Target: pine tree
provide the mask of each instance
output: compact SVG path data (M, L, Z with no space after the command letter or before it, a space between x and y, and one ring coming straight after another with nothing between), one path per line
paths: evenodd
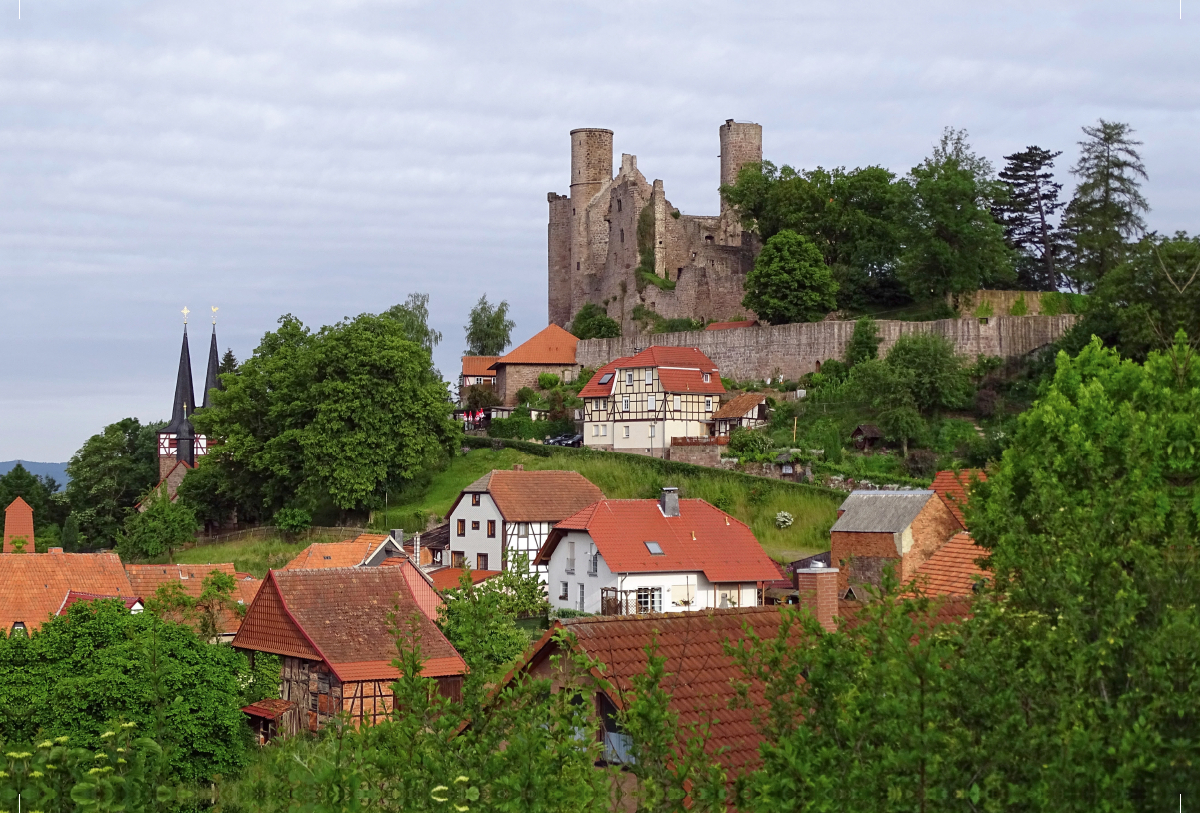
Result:
M1073 199L1066 209L1062 226L1071 239L1074 269L1071 275L1076 289L1091 288L1120 263L1125 254L1130 239L1145 229L1142 214L1150 209L1140 190L1140 181L1148 177L1136 147L1143 143L1132 139L1133 129L1127 124L1100 119L1096 127L1082 127L1087 139L1080 142L1082 153L1072 171L1080 180Z
M234 373L237 371L238 362L231 349L227 349L220 363L219 370L219 374Z
M1008 187L1009 197L993 207L993 214L1004 228L1006 242L1018 255L1016 266L1018 287L1033 290L1057 290L1059 282L1059 268L1064 249L1062 240L1052 221L1053 217L1064 204L1057 198L1063 184L1054 182L1051 170L1055 159L1063 153L1049 151L1037 146L1030 146L1026 150L1005 157L1007 164L998 176Z

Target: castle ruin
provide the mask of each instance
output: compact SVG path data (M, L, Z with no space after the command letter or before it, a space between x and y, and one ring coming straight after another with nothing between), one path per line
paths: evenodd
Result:
M583 305L594 302L620 323L625 336L639 331L633 313L651 311L664 318L727 319L737 316L756 318L742 304L744 281L761 246L756 236L743 230L738 214L722 201L718 216L683 215L666 199L662 180L648 181L637 168L636 155L622 155L620 171L613 177L613 131L605 129L584 128L571 131L571 180L569 197L549 192L548 261L550 322L566 328ZM762 161L762 125L729 120L720 126L720 184L733 184L743 164Z

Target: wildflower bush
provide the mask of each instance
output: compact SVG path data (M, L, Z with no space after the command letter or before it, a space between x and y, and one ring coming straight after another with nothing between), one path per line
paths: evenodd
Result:
M792 514L786 511L781 511L776 514L775 521L776 527L779 529L785 529L791 526L794 522L794 518Z

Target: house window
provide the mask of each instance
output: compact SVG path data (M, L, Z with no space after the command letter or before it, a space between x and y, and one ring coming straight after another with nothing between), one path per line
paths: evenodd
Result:
M654 438L656 433L655 430L657 424L651 423L648 429L648 435L650 438Z
M628 396L624 396L622 400L622 411L629 412L630 400Z
M638 588L637 593L637 609L638 613L658 613L662 612L662 588L654 587L656 588Z
M593 437L598 437L600 428L599 424L594 424L593 427L593 434L592 432Z
M465 536L466 532L466 523L465 519L457 519L457 535L461 537Z
M578 583L577 609L580 611L585 611L585 587L584 583Z
M480 521L471 521L471 530L476 531L480 529Z
M677 395L673 397L673 411L681 411L681 396Z
M569 600L569 586L567 581L561 581L560 584L560 588L559 599L563 601Z
M451 566L456 569L462 569L465 565L465 554L461 551L452 551L451 556Z
M523 522L518 524L518 538L528 538L529 534L529 523Z
M495 538L496 534L496 520L487 520L487 538Z
M710 383L710 374L708 373L704 373L703 376L703 382L706 383Z
M598 399L594 399L594 403L593 408L597 411L603 411L605 407L605 403L604 399L596 398Z
M565 567L565 572L569 574L573 574L575 570L575 541L569 540L567 548L567 557Z
M664 555L661 545L656 541L645 541L644 544L651 555Z
M472 506L479 506L481 502L481 494L471 494L471 502Z
M705 406L705 412L711 412L712 408L712 397L706 397L704 402Z
M603 423L600 427L601 431L601 436L606 438L607 434L607 425Z
M655 394L651 394L647 396L647 409L652 412L656 410L657 403Z
M633 371L626 371L626 386L632 386L633 382Z
M623 436L625 438L629 438L630 436L630 428L627 424L622 428L624 429Z
M479 553L477 556L477 569L482 570L489 570L488 566L489 562L487 553Z
M645 372L645 385L653 385L653 370L648 368Z
M593 552L588 558L588 576L596 576L598 573L598 566L599 556L598 552Z

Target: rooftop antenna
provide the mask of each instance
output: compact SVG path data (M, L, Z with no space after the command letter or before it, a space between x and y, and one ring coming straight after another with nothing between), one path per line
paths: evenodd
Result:
M212 324L215 326L217 311L220 309L216 306L211 306L212 316Z

